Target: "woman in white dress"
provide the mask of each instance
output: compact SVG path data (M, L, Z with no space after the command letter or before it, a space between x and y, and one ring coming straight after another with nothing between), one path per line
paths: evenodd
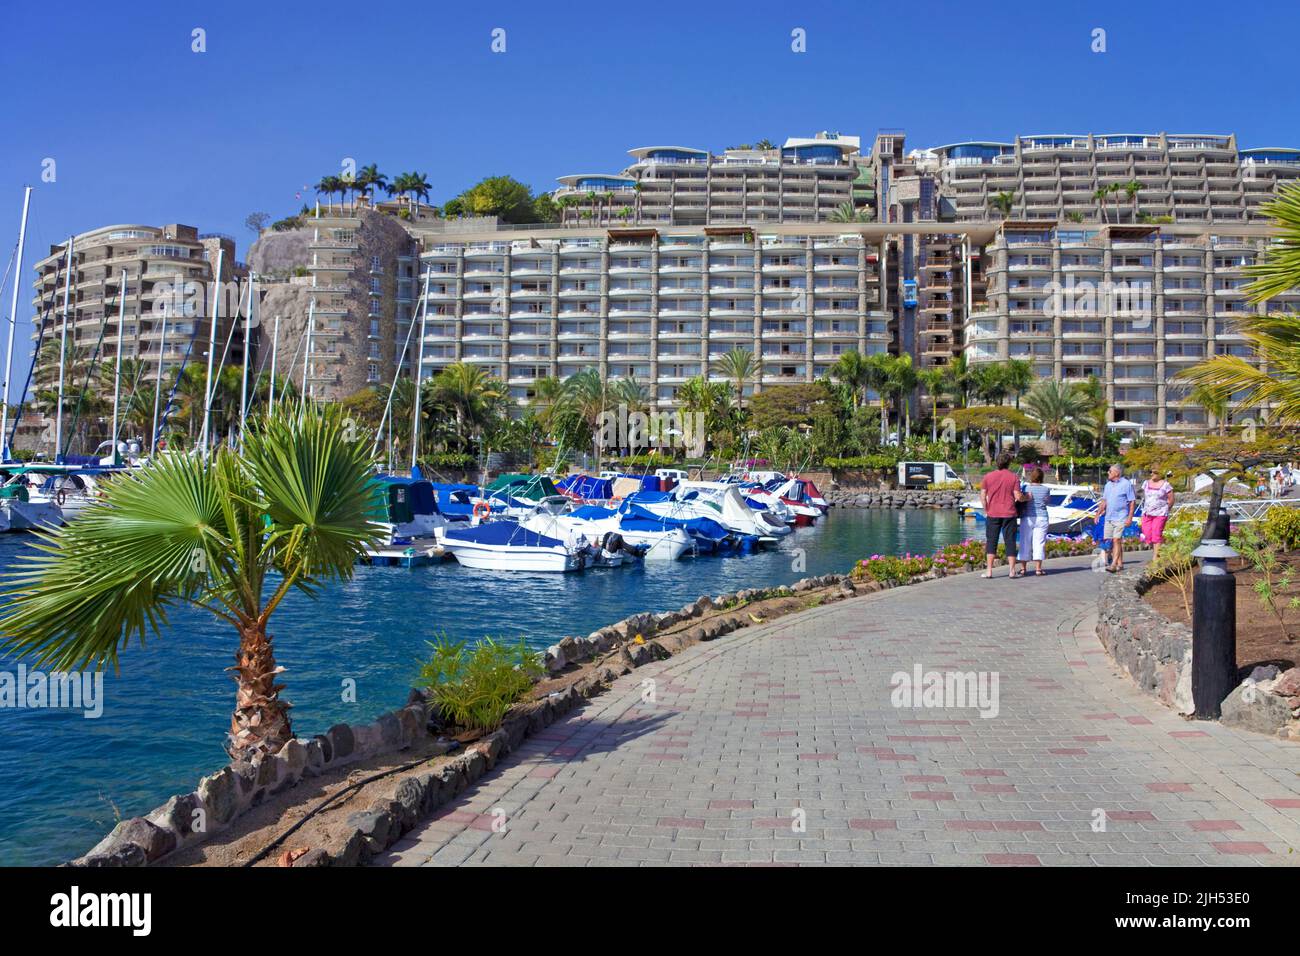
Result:
M1045 545L1049 523L1048 510L1049 490L1043 482L1045 473L1037 466L1028 473L1028 483L1024 489L1027 498L1024 504L1024 511L1020 521L1019 558L1027 570L1030 559L1036 563L1035 576L1044 576L1043 562L1045 557Z

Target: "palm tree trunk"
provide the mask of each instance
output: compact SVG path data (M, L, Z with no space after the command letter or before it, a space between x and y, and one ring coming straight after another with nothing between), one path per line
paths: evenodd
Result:
M275 681L283 669L276 665L271 642L262 623L253 622L240 627L240 645L233 670L237 687L236 706L232 715L229 739L226 748L233 760L257 752L276 753L293 737L288 713L290 705L278 698L284 687Z

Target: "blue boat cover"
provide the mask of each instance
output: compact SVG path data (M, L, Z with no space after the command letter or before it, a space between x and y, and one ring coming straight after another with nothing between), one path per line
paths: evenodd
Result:
M462 541L488 545L508 545L522 547L538 547L542 548L563 547L563 542L528 530L511 521L492 521L475 527L451 528L445 531L444 537L453 541Z
M570 475L557 483L557 487L562 491L577 497L590 500L605 500L611 497L611 481L584 475Z
M658 515L634 504L625 507L621 524L628 526L629 530L661 530L665 528L681 527L694 537L712 541L720 541L730 535L727 529L712 519L706 517L688 518L675 518ZM628 524L629 520L634 521L646 521L655 523L658 528L637 528Z
M386 474L382 474L376 477L387 485L405 485L408 489L408 500L413 514L436 514L439 510L433 484L426 480Z
M595 505L584 505L571 512L572 517L578 518L584 520L598 520L610 517L617 513L614 510Z
M479 495L479 486L470 484L440 483L432 483L431 487L436 491L439 511L446 515L471 515L473 511L473 503L467 500L457 500Z
M642 479L642 492L653 492L657 493L661 491L661 481L657 476L651 475L645 475Z
M627 496L624 500L630 502L643 502L654 503L673 500L671 493L666 492L642 490Z

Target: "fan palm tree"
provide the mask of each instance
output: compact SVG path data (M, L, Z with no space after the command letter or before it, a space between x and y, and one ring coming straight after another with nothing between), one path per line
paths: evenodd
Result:
M572 408L573 401L572 396L565 382L555 377L542 377L533 383L533 394L529 403L534 410L540 425L548 437L554 438L557 430L555 426L566 411Z
M828 216L829 221L841 223L870 221L872 217L869 211L856 209L851 201L845 201L835 208Z
M1218 354L1185 370L1177 377L1195 388L1205 389L1204 395L1216 402L1236 398L1246 406L1272 406L1271 419L1274 424L1300 424L1300 327L1293 313L1277 313L1265 315L1243 314L1235 319L1236 331L1253 346L1254 361L1235 355ZM1260 303L1300 285L1300 183L1281 188L1276 198L1263 206L1262 211L1274 221L1278 234L1265 251L1261 261L1248 270L1255 280L1246 289L1251 303Z
M1034 373L1032 364L1028 361L1019 359L1010 359L1003 365L1003 379L1009 392L1014 396L1015 407L1019 411L1021 398L1033 383L1036 377ZM1019 449L1019 432L1013 429L1013 447L1018 453Z
M466 448L479 433L495 406L506 393L501 383L484 372L479 366L458 361L444 368L432 379L432 389L436 399L446 403L454 413L456 425L456 440L461 448Z
M1092 422L1087 418L1094 405L1093 401L1076 386L1054 379L1040 379L1024 397L1023 410L1039 422L1047 439L1058 443L1068 431L1091 432Z
M163 456L146 469L115 477L104 485L104 496L64 527L41 533L38 553L4 577L0 623L4 651L59 670L113 667L133 636L144 641L146 628L160 636L169 610L184 603L204 608L236 630L239 636L233 671L237 687L226 750L236 759L277 751L292 738L288 703L280 698L279 674L267 624L290 590L315 595L326 581L351 578L356 559L380 537L380 528L371 521L370 462L365 442L344 440L344 417L337 407L299 407L260 420L249 429L242 455L222 448L207 460L195 454Z
M752 351L739 346L722 355L712 363L710 371L733 384L738 411L744 412L744 390L746 385L758 377L759 366Z

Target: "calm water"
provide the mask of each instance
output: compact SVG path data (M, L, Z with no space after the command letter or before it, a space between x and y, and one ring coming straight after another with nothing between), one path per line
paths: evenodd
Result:
M327 589L317 602L295 593L276 611L271 626L298 736L315 734L338 722L364 722L403 703L429 639L444 631L455 638L522 637L541 649L567 634L582 635L637 612L676 609L701 595L793 582L803 576L846 571L855 560L872 554L922 551L963 538L962 520L948 511L895 512L844 510L787 537L779 548L744 557L704 558L563 575L528 575L471 571L450 563L416 569L360 568L353 581ZM223 669L232 663L237 640L230 628L196 608L177 611L163 637L124 651L119 675L105 675L103 716L92 720L70 711L0 709L0 865L58 863L85 852L121 818L145 813L225 764L221 743L233 703L233 683ZM26 535L0 535L0 568L31 542ZM355 680L357 703L342 703L343 680ZM794 571L794 549L804 549L806 570ZM0 658L0 669L14 671L14 662Z

